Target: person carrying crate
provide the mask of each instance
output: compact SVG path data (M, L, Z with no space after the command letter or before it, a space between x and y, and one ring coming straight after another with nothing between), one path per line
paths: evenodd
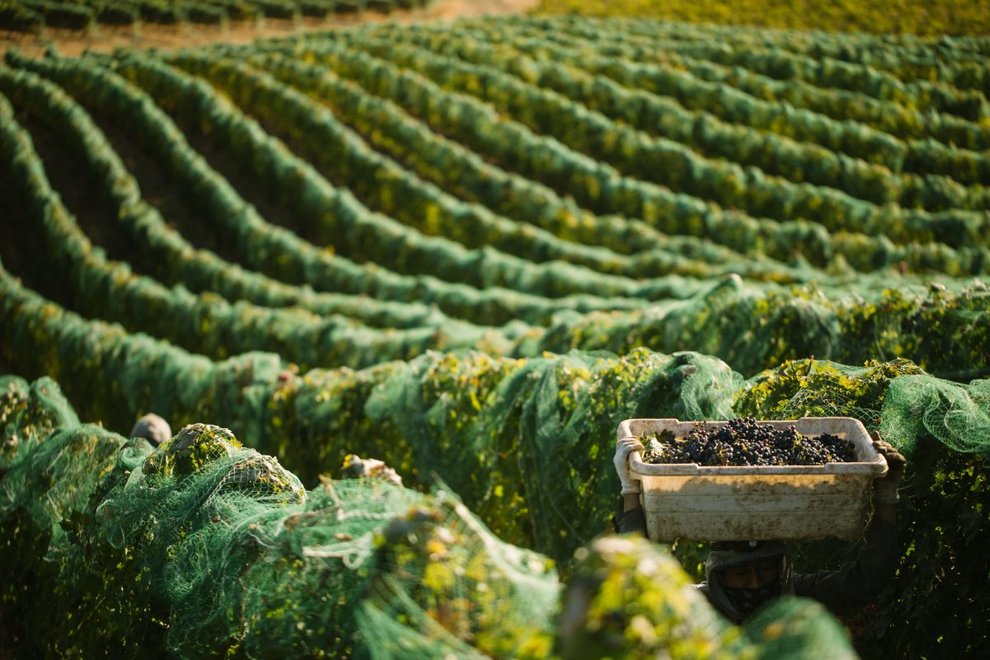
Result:
M705 567L706 580L698 587L718 611L734 623L741 623L763 605L781 596L792 595L813 599L823 604L834 614L840 616L873 601L895 573L899 557L896 533L896 505L899 499L898 490L907 462L904 456L887 443L874 436L873 445L885 458L888 466L887 474L875 480L873 495L874 513L866 532L865 543L854 558L837 570L825 570L804 574L794 573L785 543L777 541L737 541L712 543ZM617 440L614 463L622 488L622 512L612 520L616 533L637 533L646 535L646 520L640 501L640 483L629 476L628 459L631 453L645 450L639 440L631 436Z

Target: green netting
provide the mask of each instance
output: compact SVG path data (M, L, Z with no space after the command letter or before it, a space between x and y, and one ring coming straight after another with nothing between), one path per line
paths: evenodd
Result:
M908 472L902 489L898 526L901 555L896 579L880 594L876 609L854 614L849 623L857 632L857 649L866 657L888 657L892 654L937 657L967 657L990 642L990 624L973 613L990 608L984 586L990 571L990 515L987 473L990 442L986 421L990 405L986 380L972 380L967 384L953 383L926 375L910 362L873 363L861 368L809 360L789 362L749 380L739 392L734 407L735 414L771 418L790 418L802 415L846 415L858 418L909 457ZM802 547L798 554L811 567L829 565L850 554L850 548L830 543Z
M988 630L973 622L970 612L981 602L973 589L986 575L987 524L985 463L986 439L977 423L963 439L983 452L959 454L915 421L918 411L954 397L947 419L964 409L987 410L984 380L961 386L925 376L912 363L898 362L852 367L821 361L792 362L744 383L721 363L688 354L672 359L645 353L619 360L605 355L556 357L524 362L500 360L479 354L458 357L437 355L362 372L315 372L281 381L274 392L251 384L237 362L187 381L190 372L175 368L173 392L160 391L157 399L170 413L191 408L190 414L222 415L251 432L252 441L309 470L326 470L355 446L388 458L413 482L426 483L433 468L448 478L499 535L528 546L550 549L563 560L574 547L604 530L617 490L609 459L615 419L646 415L716 418L738 413L768 418L828 414L857 416L909 454L911 465L902 505L900 577L880 596L881 609L857 616L858 641L868 657L881 657L889 647L970 652L984 642ZM801 549L811 571L850 553L849 546ZM954 636L930 635L916 625L918 618L939 620ZM120 397L119 391L93 389L93 377L85 377L79 396ZM698 561L697 548L682 545L676 552L689 568ZM930 423L931 429L966 429L954 423ZM117 410L144 405L141 398L129 398ZM188 386L207 377L216 381L202 390ZM148 387L132 380L132 396ZM154 379L157 372L121 371ZM191 399L174 399L175 391L191 395ZM245 417L233 419L230 412L239 408ZM914 435L894 431L898 423Z
M769 659L802 657L838 660L858 657L848 645L848 631L826 614L823 606L817 603L787 598L783 598L758 613L745 623L745 628L750 637L761 642L756 657Z
M719 357L747 377L788 360L813 357L853 365L872 359L908 358L934 375L960 380L985 376L990 358L990 317L986 313L990 292L985 282L977 280L952 293L936 283L926 288L835 289L811 286L770 289L753 286L732 275L689 299L661 301L640 312L592 312L579 317L562 317L542 333L521 337L516 352L527 356L545 351L561 353L571 349L603 349L623 354L640 345L662 353L688 349Z
M882 430L885 435L897 439L902 446L912 448L929 437L936 439L953 452L990 454L990 380L973 380L967 386L922 376L908 378L900 378L891 382L884 408Z
M4 529L4 590L2 626L13 643L26 653L81 654L135 652L154 657L166 652L192 658L227 652L268 656L289 654L368 657L375 648L387 649L396 637L382 641L361 629L386 610L409 637L422 636L437 648L517 648L521 640L534 646L533 656L548 648L549 622L558 588L551 562L532 553L502 544L446 490L427 495L373 479L327 482L309 492L273 458L242 448L228 430L204 424L188 426L154 453L145 441L130 442L105 430L76 424L55 430L44 442L22 446L3 482L0 516ZM15 431L27 433L33 420L26 419ZM20 400L3 409L17 411ZM67 618L79 625L59 626Z
M730 626L713 612L701 592L697 591L675 561L658 547L641 538L612 536L600 538L587 547L577 550L575 571L565 591L558 623L560 635L559 651L564 658L584 658L625 657L646 658L659 656L692 658L743 657L744 642L738 630Z
M578 570L565 598L553 564L546 557L500 541L441 483L426 495L377 478L329 480L308 491L273 458L242 447L228 429L201 423L188 426L155 451L142 439L130 440L74 420L34 444L20 446L0 484L1 573L0 638L27 655L91 655L404 658L479 657L599 657L598 648L634 657L768 657L773 648L786 648L798 657L840 656L849 646L834 621L800 601L779 606L753 630L733 627L719 618L665 550L642 539L604 538L578 554ZM48 381L34 387L52 393L36 406L53 416L68 407ZM23 403L14 397L4 400L2 414L10 420ZM24 432L37 423L25 416L7 432ZM27 391L27 383L17 379L14 390Z
M491 159L528 192L505 203L533 210L544 185L559 216L548 225L570 241L573 222L603 223L580 231L617 249L630 231L631 254L656 240L686 260L642 262L651 269L708 275L736 264L741 255L705 242L718 239L754 257L741 262L756 279L821 282L788 289L763 283L667 277L655 305L600 296L552 299L356 269L284 237L221 189L162 113L202 104L227 146L236 142L254 180L271 170L270 189L307 191L293 208L315 215L327 203L372 235L387 226L424 250L415 230L381 222L299 167L306 165L203 82L194 83L153 55L115 58L113 67L147 94L102 69L111 59L11 61L46 73L80 98L27 102L25 74L1 75L16 107L43 113L78 153L149 262L163 249L165 279L270 304L303 304L318 313L362 304L261 278L194 250L142 202L133 178L77 102L104 109L166 153L183 144L174 172L185 182L168 190L210 192L214 218L239 232L252 222L240 245L256 262L298 280L319 270L324 285L417 301L416 319L450 329L421 302L438 302L448 314L493 324L524 316L532 326L501 338L489 352L433 353L361 370L299 371L272 353L249 353L220 362L65 311L5 275L0 282L0 363L26 376L55 376L87 417L123 431L146 409L162 412L176 428L205 419L230 428L252 448L277 455L302 481L265 456L237 446L228 432L197 427L148 459L150 447L79 423L49 386L4 379L0 585L0 637L55 656L147 653L277 655L457 656L568 653L567 634L627 654L846 655L848 647L832 621L805 604L784 602L740 632L712 618L663 549L641 542L593 544L574 562L571 554L606 529L618 489L610 459L616 423L631 416L698 418L852 415L880 432L911 459L902 495L899 572L872 610L852 615L858 650L868 657L969 657L990 645L985 584L990 571L987 495L988 417L988 343L987 286L954 278L986 270L987 129L985 41L875 44L856 38L774 37L636 22L524 19L472 28L440 41L429 29L356 32L271 46L288 59L305 52L342 76L319 91L336 102L375 103L390 127L368 143L377 148L415 128L428 168L443 166L439 154ZM301 495L353 451L386 458L418 492L368 480L328 482ZM732 163L719 163L623 128L652 118L698 122L676 134L692 149L731 148ZM585 612L584 630L549 621L560 587L547 556L595 595L557 610ZM242 72L241 97L263 88L306 115L316 106L293 65L291 86ZM855 548L831 544L797 549L807 570L833 564ZM692 195L625 177L587 155L608 156L630 172L682 181ZM256 319L229 325L263 346L283 329ZM146 317L148 310L107 286L100 303ZM547 247L590 259L548 237L512 248L532 257ZM597 253L602 268L637 276L633 261ZM376 130L356 106L336 120L366 133ZM246 100L289 136L303 125ZM404 171L385 193L429 191ZM913 272L938 272L948 286L919 289ZM769 181L740 161L789 172L789 181ZM44 216L56 191L25 187ZM640 155L685 155L653 173ZM375 306L382 327L413 315ZM697 566L698 547L674 546L685 567ZM177 327L196 328L198 310L168 317ZM497 281L509 272L483 274L466 262L470 282ZM533 263L517 263L520 289L531 288ZM557 281L584 291L611 280L567 281L568 268ZM429 226L428 205L400 210ZM702 199L746 202L739 211L706 205ZM352 163L381 162L363 145ZM392 35L444 53L395 45ZM596 129L624 138L597 145ZM461 203L444 196L448 222ZM793 220L798 207L823 224ZM444 268L419 251L421 268ZM770 208L784 223L755 219ZM639 90L634 98L602 76ZM875 272L850 280L849 266ZM450 137L460 141L457 152L440 149ZM510 74L489 70L497 63L515 65ZM77 308L102 316L92 299ZM599 213L622 210L636 217L595 216ZM265 48L221 52L258 56ZM505 117L476 97L497 101ZM450 66L455 53L474 63ZM504 191L483 191L491 205ZM191 299L176 293L173 310Z
M409 479L422 481L435 471L502 537L566 559L577 543L604 529L613 504L615 474L597 468L610 451L615 426L622 417L647 415L658 409L685 417L724 416L728 399L739 379L720 362L692 354L670 357L639 351L621 359L606 354L555 356L523 361L492 358L481 353L429 354L408 363L395 363L360 372L313 372L281 382L269 393L262 421L233 420L230 409L213 413L230 419L255 445L277 453L312 480L317 472L340 463L355 444L387 460ZM572 503L584 502L577 511Z
M990 380L977 379L965 384L933 378L909 360L899 359L885 363L870 361L863 367L852 367L828 361L806 360L787 362L776 369L766 371L747 381L733 405L734 412L739 415L781 419L808 416L851 416L862 420L869 430L877 431L909 455L918 449L919 443L936 441L948 452L962 454L990 454Z
M734 412L743 417L754 416L771 419L794 419L806 416L851 416L861 420L870 432L878 429L882 420L882 411L891 383L900 375L925 374L918 366L908 360L897 360L887 363L872 361L861 367L852 367L824 360L802 360L787 362L775 369L761 373L748 381L734 403Z
M0 477L17 454L48 436L56 427L77 425L79 421L74 410L64 397L57 383L46 376L31 383L18 376L1 376L0 381L0 431L2 439L0 446Z
M566 588L558 618L558 651L563 658L836 658L855 658L846 630L817 603L791 597L782 598L760 611L742 627L731 626L712 610L702 593L696 589L677 563L664 549L640 537L601 537L578 551L575 571Z
M917 417L916 411L948 397L933 397L931 392L953 392L956 409L986 410L984 381L960 387L925 375L907 361L852 367L819 361L791 362L744 384L724 366L689 354L672 359L643 353L632 359L573 355L525 362L497 360L487 356L441 356L364 372L311 374L281 382L273 397L241 401L234 388L225 398L217 384L202 393L198 410L230 411L237 406L268 406L266 429L253 437L305 466L324 465L356 446L389 458L407 475L428 483L427 472L433 468L450 479L498 534L534 547L557 548L558 557L605 529L616 490L609 460L615 418L647 415L718 418L734 413L769 418L814 414L857 415L910 455L911 469L903 495L901 529L902 556L900 576L881 594L879 611L858 614L858 641L868 657L879 657L889 648L972 651L984 641L988 630L974 623L970 614L983 597L972 590L986 575L987 524L985 463L986 437L974 423L968 445L983 452L959 454L922 427L909 436L894 432L895 425ZM849 547L802 548L811 570L850 553ZM917 627L918 617L938 619L954 636L930 635ZM695 549L682 546L677 553L691 568ZM13 471L5 481L5 491L17 493L22 487L13 488ZM721 388L710 387L720 368L725 374ZM376 613L367 615L380 623L397 617ZM254 466L250 474L268 474L267 468ZM931 428L960 428L944 422ZM735 396L734 410L725 408Z

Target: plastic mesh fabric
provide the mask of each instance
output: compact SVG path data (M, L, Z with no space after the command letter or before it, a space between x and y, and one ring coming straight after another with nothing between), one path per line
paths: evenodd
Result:
M988 389L986 379L959 384L929 376L908 361L899 360L856 367L805 360L787 363L751 379L739 393L734 409L737 414L769 419L822 414L858 417L909 458L898 507L898 534L901 555L896 578L880 593L876 608L853 614L848 622L856 632L857 649L866 657L886 657L894 647L920 653L962 657L975 652L987 642L990 630L972 617L972 612L987 607L985 594L972 592L972 585L983 584L990 565L985 549L990 541L990 510L986 506L986 461L990 451L987 432ZM797 571L836 567L854 551L847 543L802 544L796 555ZM931 621L931 634L917 622Z
M757 658L854 658L845 629L817 603L797 598L783 598L759 612L742 627L733 626L714 611L705 598L665 549L640 537L612 537L601 537L577 552L575 569L564 594L558 624L557 649L563 658Z
M876 431L890 415L885 416L883 409L891 385L902 375L924 374L923 370L907 360L896 360L884 363L871 361L861 368L820 360L787 361L776 369L766 371L750 379L739 392L733 408L736 415L772 419L794 419L806 416L850 416L861 420L869 431ZM893 440L900 447L900 440Z
M753 657L770 659L777 658L818 658L833 660L846 660L859 657L849 645L847 630L833 618L826 615L825 608L818 603L797 598L782 598L758 612L746 622L744 627L749 638L760 643Z
M605 537L580 552L568 597L561 599L561 585L552 562L542 555L500 541L441 483L428 495L379 478L327 479L308 492L274 459L242 447L227 429L197 422L154 450L143 440L129 441L93 426L61 426L37 444L20 446L3 481L0 522L4 531L0 636L24 651L43 655L140 654L146 657L228 655L384 658L429 657L592 657L595 649L609 649L630 658L666 653L674 657L759 657L766 639L725 623L710 607L666 550L643 539ZM790 626L805 605L798 602L765 621L774 636L796 640L786 648L808 657L821 648L844 650L846 640ZM833 624L816 612L814 629L828 631ZM20 405L12 396L1 410L6 413Z
M200 656L231 652L268 656L284 654L381 657L418 639L432 648L496 654L519 648L535 658L550 649L550 619L559 592L556 574L547 558L500 542L442 486L431 496L378 479L328 480L309 493L273 458L242 447L226 428L194 423L153 452L146 441L131 442L96 427L62 427L35 444L21 446L4 478L0 516L5 532L5 635L25 650L61 654L111 652ZM82 617L89 625L59 629L63 617ZM8 396L3 412L15 411L21 400ZM382 636L382 616L388 616L391 632ZM59 602L57 614L48 605Z
M31 383L17 376L1 376L0 381L0 439L0 476L5 471L10 461L20 452L43 439L57 427L69 427L78 425L79 421L74 410L65 398L56 382L47 376Z
M990 380L974 380L967 384L958 384L926 376L902 377L892 381L884 405L882 431L886 437L896 438L900 446L912 449L926 437L933 437L954 452L990 454Z

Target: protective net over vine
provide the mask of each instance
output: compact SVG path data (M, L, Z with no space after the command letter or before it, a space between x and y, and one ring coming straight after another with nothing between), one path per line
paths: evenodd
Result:
M959 626L958 648L972 648L981 633L967 629L966 606L948 592L929 593L927 582L939 574L961 589L986 570L986 561L964 551L985 542L987 512L979 503L987 484L980 467L988 451L981 429L987 407L983 380L961 385L933 378L905 360L854 367L816 360L789 362L745 382L714 360L686 354L676 358L640 353L623 358L577 355L524 362L497 360L484 355L442 356L360 372L311 372L304 377L272 375L271 391L259 383L243 387L244 370L229 371L235 381L219 388L225 369L212 373L217 381L183 414L180 399L166 413L177 422L190 415L214 416L250 434L252 444L274 451L315 478L316 471L331 472L352 450L387 459L416 491L401 489L403 503L420 501L422 489L437 485L431 473L441 474L451 504L456 492L500 538L547 553L572 571L574 550L607 530L617 491L609 458L617 419L644 415L718 419L735 415L762 418L788 418L822 414L856 416L909 456L911 471L902 500L901 538L904 544L900 575L881 595L884 617L865 619L862 641L883 645L886 626L910 630L919 605L944 617L945 626ZM282 478L272 462L222 445L221 459L231 463L203 492L243 492L237 481L283 484L273 495L283 498L299 491L294 479ZM25 492L18 470L5 466L4 492L16 498ZM806 551L826 564L849 553L848 547ZM693 547L675 548L689 572L697 559ZM350 544L355 538L333 538L345 544L331 552L364 551ZM99 468L71 478L84 481L104 472ZM396 620L393 615L370 617L383 626ZM74 485L72 498L89 498ZM944 526L946 519L965 521L959 526ZM354 501L372 496L357 489ZM392 493L394 487L381 483L374 487ZM90 387L93 399L108 395ZM338 493L356 487L333 485ZM133 400L139 407L152 400Z
M84 655L108 651L159 655L167 651L193 658L230 651L256 656L287 654L372 657L413 652L417 645L432 655L498 653L516 649L532 657L544 655L552 638L550 623L560 587L549 559L500 542L441 484L429 495L374 478L328 480L309 492L273 458L242 447L229 430L206 424L188 425L155 452L143 439L128 440L93 426L80 426L53 383L4 378L5 446L21 441L4 459L3 497L0 506L5 532L5 613L27 607L28 616L4 616L6 634L20 649ZM78 627L58 628L65 616L81 621ZM60 603L59 616L45 617L53 602Z
M223 654L367 657L587 657L590 650L644 656L666 649L681 657L760 657L783 645L806 657L825 650L834 658L850 655L840 627L817 607L813 621L818 634L809 637L804 617L808 604L794 599L744 630L728 624L713 611L670 555L642 539L605 539L578 553L573 583L565 596L552 562L544 556L500 541L439 482L429 495L374 476L330 480L308 491L274 459L243 447L228 429L201 423L188 425L154 451L143 438L127 439L94 426L80 425L52 380L30 384L19 378L5 377L1 409L6 447L16 438L31 438L4 455L0 518L3 531L3 635L24 652L61 654L128 653L201 657ZM617 586L629 602L614 602Z
M990 645L985 584L990 567L986 464L990 449L990 126L987 38L923 40L718 29L650 22L528 17L444 25L381 25L194 51L31 57L8 51L0 71L0 211L7 240L0 241L0 370L40 381L4 380L0 466L0 652L20 643L37 654L84 656L105 654L430 656L525 655L843 656L850 646L835 621L810 604L786 600L741 629L725 624L693 591L704 549L607 535L619 488L611 460L617 424L630 417L701 419L853 416L901 450L910 462L900 497L898 574L871 609L846 622L864 656L970 657ZM117 436L148 410L164 415L178 433L160 449ZM833 566L856 549L828 544L795 548L809 569ZM351 454L385 460L403 479L337 478L363 464ZM54 380L84 418L103 426L81 426Z

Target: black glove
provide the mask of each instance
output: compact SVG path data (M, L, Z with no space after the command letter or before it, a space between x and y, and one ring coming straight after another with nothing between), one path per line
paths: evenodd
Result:
M888 468L887 473L882 477L876 480L874 486L874 502L881 504L895 504L899 501L898 489L907 464L906 458L888 443L875 434L873 438L873 445L876 450L885 457Z

